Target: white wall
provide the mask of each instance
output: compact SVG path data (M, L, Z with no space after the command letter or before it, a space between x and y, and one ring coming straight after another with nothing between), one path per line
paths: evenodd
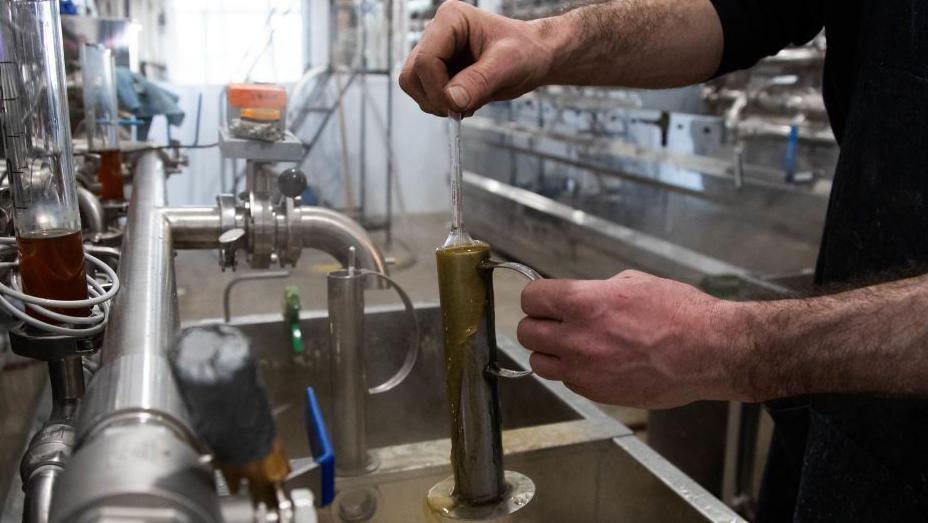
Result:
M395 171L399 194L394 195L394 213L405 211L410 213L447 212L449 208L447 134L444 120L423 113L396 85L394 76L394 139ZM347 92L343 107L348 155L347 170L342 160L340 131L336 114L328 123L321 139L302 167L321 197L336 207L345 206L344 175L350 175L354 204L359 202L360 108L360 86L356 83ZM367 213L373 216L385 214L386 189L385 178L385 146L383 135L386 77L370 75L368 79L369 102L367 133ZM189 150L190 166L183 175L172 177L168 185L168 196L172 204L211 205L222 186L219 178L220 160L218 149ZM200 139L202 144L216 141L219 117L219 97L223 87L212 85L166 85L181 96L181 104L188 116L182 127L173 134L185 143L193 143L197 93L204 92ZM302 0L306 36L304 41L293 41L288 51L308 53L311 66L328 62L328 0ZM163 123L159 123L150 136L158 142L164 142ZM403 52L398 45L404 39L397 37L395 71L401 68ZM299 136L307 142L316 126L308 125ZM331 81L328 88L330 104L334 100L335 84ZM183 45L178 45L177 53L184 52ZM398 10L403 4L395 1ZM397 19L405 16L398 11Z

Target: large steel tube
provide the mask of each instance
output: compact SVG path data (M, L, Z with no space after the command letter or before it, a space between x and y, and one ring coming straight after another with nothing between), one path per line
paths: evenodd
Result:
M218 239L222 231L219 208L214 207L178 207L174 208L167 208L163 212L170 225L174 249L209 249L218 248Z
M108 513L118 513L127 519L147 520L153 507L180 520L201 523L215 523L221 520L218 500L209 468L201 463L193 432L167 359L178 327L178 320L170 228L160 209L164 204L164 165L156 152L141 157L137 165L118 274L123 286L115 298L104 341L101 366L88 387L78 420L78 446L70 464L57 483L50 516L52 523L106 519Z
M78 440L83 441L90 433L104 429L111 421L132 418L149 421L156 417L183 438L193 439L182 400L173 381L167 355L178 327L178 320L170 226L158 210L165 203L164 166L158 155L151 153L141 157L136 168L129 213L124 236L118 274L122 285L114 301L104 340L101 368L90 384L81 412L78 425Z

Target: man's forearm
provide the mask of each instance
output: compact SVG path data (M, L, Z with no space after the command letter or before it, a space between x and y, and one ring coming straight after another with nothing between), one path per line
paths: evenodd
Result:
M928 275L828 296L809 299L737 304L744 331L736 344L740 362L736 366L737 387L756 401L807 393L868 393L894 395L928 395Z
M668 88L702 82L711 76L720 64L723 47L723 32L717 13L709 0L613 0L605 3L580 8L559 16L533 21L543 40L551 46L552 63L545 84L596 85L653 88Z

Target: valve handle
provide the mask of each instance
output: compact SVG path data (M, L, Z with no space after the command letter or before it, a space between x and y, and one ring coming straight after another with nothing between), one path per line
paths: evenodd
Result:
M277 181L280 192L284 195L290 198L295 198L302 195L308 186L307 178L303 172L295 168L291 168L285 170L279 174Z

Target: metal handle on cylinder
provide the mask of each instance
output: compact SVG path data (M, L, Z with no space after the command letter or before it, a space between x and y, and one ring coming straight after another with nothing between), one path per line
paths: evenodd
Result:
M367 276L381 280L385 282L396 291L404 305L406 311L412 321L413 331L413 341L408 347L404 361L401 367L392 377L381 384L368 389L370 394L378 394L386 392L394 388L403 382L409 375L413 369L417 360L420 344L420 329L414 306L410 298L403 288L394 280L384 274L367 270L359 271Z
M543 278L537 271L525 265L514 262L501 262L487 259L481 264L480 268L486 270L491 270L499 268L504 269L508 269L518 273L532 281L538 280ZM532 370L513 370L500 367L494 363L487 368L487 372L499 377L508 379L521 378L528 376L532 374Z

